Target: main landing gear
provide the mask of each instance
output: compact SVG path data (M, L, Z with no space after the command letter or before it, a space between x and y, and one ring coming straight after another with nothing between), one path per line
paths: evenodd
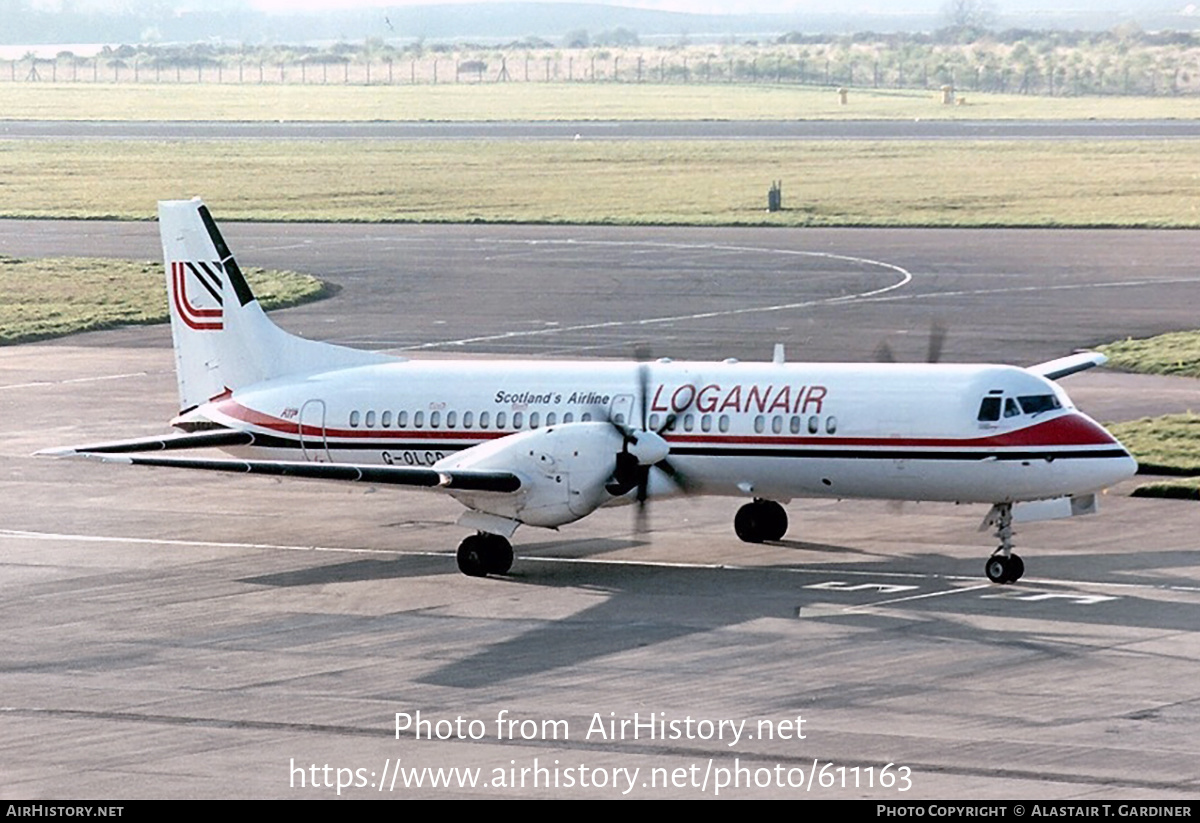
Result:
M743 542L756 543L781 540L788 528L788 520L786 512L780 504L774 501L756 498L753 502L743 505L736 514L734 524L736 534Z
M995 536L1002 542L985 564L985 574L992 583L1004 584L1016 582L1022 577L1025 569L1023 561L1018 554L1013 553L1012 503L1005 503L994 506L990 521L996 526Z
M459 569L463 574L474 577L483 577L489 574L506 574L510 569L514 559L512 547L507 539L499 535L480 532L463 539L457 551L457 562Z

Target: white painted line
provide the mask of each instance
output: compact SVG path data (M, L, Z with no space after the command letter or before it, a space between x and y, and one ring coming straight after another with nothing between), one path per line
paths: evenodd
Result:
M789 303L632 320L617 320L571 326L560 326L502 333L452 340L433 342L407 347L408 351L508 340L521 337L541 336L609 328L646 326L676 322L785 311L822 305L834 305L877 297L903 287L913 280L913 275L902 267L886 262L831 253L708 244L659 243L636 241L592 241L560 240L514 241L503 242L530 245L577 245L634 246L677 249L739 252L822 258L879 267L900 275L900 279L892 284L860 293Z
M28 388L96 382L148 376L150 372L143 371L139 372L65 379L56 381L38 381L0 386L0 390Z
M0 539L15 539L76 542L113 543L210 548L272 550L298 552L450 558L454 558L454 550L431 551L231 542L59 533L9 529L0 529ZM720 570L830 577L829 569L765 567L719 563L706 563L530 556L521 555L517 558L524 563L541 563L702 570ZM840 577L874 578L973 583L971 586L860 605L846 608L864 608L986 589L997 589L993 583L979 583L979 576L931 574L869 570L840 569L835 573ZM1160 591L1200 593L1200 587L1162 584L1111 583L1023 578L1022 582L1044 585L1090 587L1136 591ZM999 589L997 594L1004 597L1019 590Z

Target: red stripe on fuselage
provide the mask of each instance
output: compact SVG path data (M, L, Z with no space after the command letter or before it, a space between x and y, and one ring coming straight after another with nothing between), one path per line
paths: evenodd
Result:
M691 434L670 433L663 436L670 443L688 444L731 445L740 444L792 446L846 446L904 448L1032 448L1114 446L1118 443L1105 429L1082 415L1068 412L1050 420L991 436L970 438L936 438L804 436ZM503 437L516 432L442 429L438 430L394 429L339 429L324 427L325 438L364 439L482 440ZM230 398L215 404L215 410L234 419L283 434L300 435L299 424L253 410ZM308 426L310 435L319 427Z

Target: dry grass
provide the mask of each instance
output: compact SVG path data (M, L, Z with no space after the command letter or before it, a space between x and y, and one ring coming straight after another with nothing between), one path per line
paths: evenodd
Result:
M0 141L0 216L149 219L156 200L204 195L223 219L674 224L961 226L1198 226L1200 217L1194 189L1200 177L1200 154L1189 141L1139 142L854 142L587 141L297 142L238 141L161 143ZM771 215L765 211L767 188L774 179L783 180L784 210Z
M847 105L841 105L833 88L766 84L722 84L700 85L614 83L505 83L422 85L326 85L178 83L0 83L0 111L5 119L117 120L346 121L624 120L950 119L1200 119L1200 97L1047 97L964 92L968 105L945 106L935 91L851 88Z

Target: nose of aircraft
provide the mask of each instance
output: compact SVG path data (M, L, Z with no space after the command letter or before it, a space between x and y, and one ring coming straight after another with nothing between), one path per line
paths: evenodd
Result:
M1077 413L1082 424L1081 429L1089 434L1083 438L1089 445L1105 445L1110 447L1102 451L1103 457L1090 461L1096 464L1093 468L1093 478L1097 488L1110 486L1134 476L1138 468L1137 462L1126 447L1098 423L1085 415Z

